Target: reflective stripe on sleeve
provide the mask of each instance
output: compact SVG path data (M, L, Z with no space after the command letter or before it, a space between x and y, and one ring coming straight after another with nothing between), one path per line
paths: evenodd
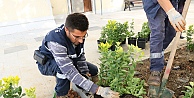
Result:
M66 79L66 75L62 74L61 74L57 72L56 76L61 79Z

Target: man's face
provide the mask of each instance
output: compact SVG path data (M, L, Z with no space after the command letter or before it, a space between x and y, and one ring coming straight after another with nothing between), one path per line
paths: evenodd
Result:
M83 41L87 36L87 31L83 31L83 32L79 30L75 29L72 31L69 30L65 27L66 34L71 41L74 45L79 45L77 44L83 43Z

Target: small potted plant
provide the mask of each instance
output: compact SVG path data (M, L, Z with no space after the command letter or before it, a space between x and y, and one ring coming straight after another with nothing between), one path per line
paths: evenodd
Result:
M105 32L102 31L101 34L100 38L97 40L98 48L100 48L99 45L101 43L106 43L106 36Z
M137 42L137 46L140 48L145 49L146 43L146 38L144 34L144 32L138 32L138 36L137 34L138 37Z
M141 97L145 94L146 94L144 87L144 80L139 79L141 78L136 78L134 77L136 64L140 60L143 55L143 51L139 48L136 46L132 45L128 45L128 51L125 52L121 46L120 47L118 43L116 46L116 50L115 51L111 51L107 49L111 46L110 45L109 43L104 43L106 44L101 43L100 48L101 46L101 57L98 59L102 62L100 64L100 68L99 79L98 84L105 87L109 87L114 91L119 92L121 96L130 95L131 95L142 98Z
M113 46L117 45L116 44L116 42L122 42L120 43L125 44L127 35L128 31L129 33L128 28L128 22L124 22L123 24L119 22L113 20L109 20L107 25L102 28L101 35L100 39L102 40L103 39L107 41L105 42L112 43Z
M136 46L136 42L137 38L133 36L135 35L134 28L134 20L133 18L131 23L130 24L130 28L129 26L130 30L127 34L128 40L128 44L131 45L131 44L135 46Z
M146 41L149 41L150 37L150 33L151 33L148 22L144 22L142 25L141 33L142 31L144 35L143 36L144 39L145 37Z
M185 98L193 98L194 96L194 82L189 82L190 86L183 86L188 90L184 91L180 91L184 93L186 94L182 97Z
M129 33L128 28L129 28L128 23L127 21L125 22L122 24L123 23L119 23L119 28L118 26L120 33L119 32L120 36L120 40L119 43L121 40L121 44L125 44L126 42L127 34Z
M140 48L145 49L146 43L148 39L150 34L150 30L148 24L148 22L144 22L142 25L142 28L140 33L139 31L137 36L138 36L137 42L137 46Z
M18 85L19 83L20 78L17 76L8 76L10 77L5 77L1 79L0 80L0 98L21 98L27 96L29 98L36 98L36 96L35 92L36 88L35 87L25 88L25 93L23 93L22 88L23 87Z
M187 49L190 51L194 51L194 42L192 41L193 39L192 35L194 34L194 25L190 25L188 29L189 30L184 31L188 34L186 35L187 41Z

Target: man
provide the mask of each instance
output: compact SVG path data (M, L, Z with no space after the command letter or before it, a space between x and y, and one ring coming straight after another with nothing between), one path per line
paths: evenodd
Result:
M65 25L63 24L59 27L49 32L45 37L43 41L41 46L39 48L40 53L47 57L48 61L44 64L40 64L43 62L37 62L39 70L44 75L56 76L56 84L55 89L57 96L57 98L67 98L67 94L70 88L70 82L74 82L73 83L87 91L89 91L94 94L101 95L102 97L111 98L119 98L119 93L112 91L108 88L105 88L97 85L92 82L87 78L91 76L93 78L97 76L98 72L98 70L96 66L86 61L86 59L84 55L84 41L88 34L87 33L88 28L89 24L87 17L84 15L79 13L75 13L67 16L65 23Z
M129 0L124 0L125 5L124 8L124 12L128 7L130 12L130 6L131 4L134 8L134 4L133 1Z
M156 86L160 86L161 80L161 72L164 66L164 52L163 52L168 46L174 37L176 33L176 31L178 31L182 32L185 28L185 24L186 24L185 20L180 13L175 10L178 10L178 2L182 0L143 0L144 9L146 13L149 24L150 30L151 28L150 45L150 64L151 62L150 69L151 73L149 78L148 80L148 84L151 85Z

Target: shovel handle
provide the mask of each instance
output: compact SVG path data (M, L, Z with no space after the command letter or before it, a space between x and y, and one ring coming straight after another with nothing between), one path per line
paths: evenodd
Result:
M167 66L163 76L162 81L163 83L163 79L165 81L168 79L171 69L174 58L176 51L178 43L180 38L181 32L177 32L175 37L174 40L174 44L173 42L172 47L168 62L167 61ZM185 20L188 10L191 0L186 0L184 6L182 14L182 15Z

